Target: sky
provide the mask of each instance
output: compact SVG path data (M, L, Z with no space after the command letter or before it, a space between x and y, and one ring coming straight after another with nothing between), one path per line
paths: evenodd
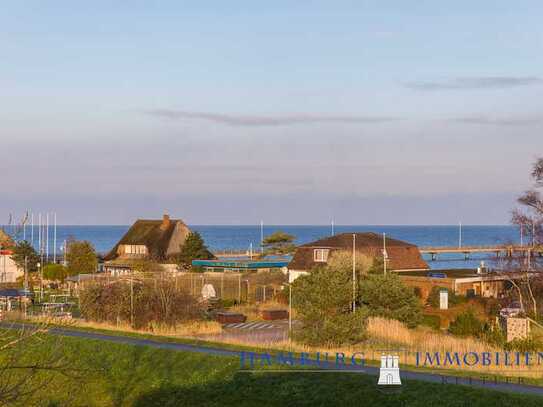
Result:
M319 224L457 224L507 224L517 195L531 187L530 166L543 152L543 3L539 1L285 1L115 1L8 1L1 3L0 20L0 223L6 223L10 214L21 218L25 212L57 212L60 224L130 224L137 218L159 218L166 212L191 224Z

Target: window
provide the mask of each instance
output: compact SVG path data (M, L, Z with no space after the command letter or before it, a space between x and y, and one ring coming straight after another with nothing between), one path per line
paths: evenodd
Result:
M328 258L329 250L330 249L314 249L314 261L317 262L326 262Z
M124 250L125 254L145 255L147 254L147 249L145 245L124 245Z

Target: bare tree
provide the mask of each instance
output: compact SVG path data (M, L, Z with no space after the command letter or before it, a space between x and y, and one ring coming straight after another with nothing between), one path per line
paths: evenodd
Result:
M66 378L75 378L78 372L63 351L59 337L52 338L49 332L49 327L47 323L31 324L25 324L2 322L0 329L0 405L30 405L30 400L39 393L45 391L52 378L52 375L61 375Z
M520 206L513 211L512 222L520 227L523 234L532 245L537 246L543 244L543 198L541 191L543 188L543 158L539 158L534 164L531 174L534 184L532 188L524 192L517 200Z

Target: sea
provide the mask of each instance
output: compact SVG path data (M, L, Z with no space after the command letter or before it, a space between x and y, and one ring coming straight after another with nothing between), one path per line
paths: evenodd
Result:
M252 246L255 253L259 248L262 233L266 236L277 231L283 231L295 236L295 244L302 244L335 234L350 232L373 232L409 242L421 247L486 246L505 244L520 244L520 233L518 227L507 225L485 226L470 225L418 226L381 226L359 225L320 225L262 225L244 225L234 226L212 225L188 225L191 229L199 232L212 251L246 251ZM129 229L129 225L114 225L86 226L62 225L57 227L57 253L62 253L61 248L65 239L87 240L93 244L98 253L106 254L124 234ZM428 254L423 256L432 269L469 268L478 267L482 260L491 267L496 258L491 254L474 254L466 261L463 254L442 254L433 262ZM24 233L27 241L34 239L34 246L38 245L37 228L34 226L34 233L28 225ZM50 227L49 234L50 253L53 253L53 233ZM23 233L20 229L16 236L21 239ZM4 226L4 230L9 233L11 226Z

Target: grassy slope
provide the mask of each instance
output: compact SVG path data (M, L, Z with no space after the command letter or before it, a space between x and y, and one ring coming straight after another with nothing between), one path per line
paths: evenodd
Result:
M38 394L32 405L106 406L116 405L157 406L279 406L290 405L313 406L351 405L408 406L528 406L540 406L543 402L542 398L479 390L460 386L429 384L418 382L407 382L401 394L383 394L375 388L376 377L350 373L239 373L239 361L235 358L215 357L192 353L178 352L74 338L52 338L56 341L61 340L65 353L73 362L73 367L80 370L80 378L68 378L50 373L49 387Z
M281 351L268 346L234 344L196 339L147 334L136 332L132 332L117 330L83 327L79 327L75 326L57 326L60 328L97 333L112 336L120 336L151 340L155 342L178 343L213 348L239 351L243 350L257 352L264 352L274 354ZM402 363L401 366L402 370L408 370L418 372L425 372L451 376L466 377L471 377L475 379L484 379L492 381L496 376L500 382L507 382L507 378L513 382L516 381L515 375L510 373L505 375L490 374L483 372L466 371L455 369L437 368L409 365ZM529 385L543 386L543 379L539 378L524 377L522 383ZM379 366L380 361L367 359L364 363L371 366ZM294 356L299 357L299 352L294 351ZM396 347L401 348L402 344Z

